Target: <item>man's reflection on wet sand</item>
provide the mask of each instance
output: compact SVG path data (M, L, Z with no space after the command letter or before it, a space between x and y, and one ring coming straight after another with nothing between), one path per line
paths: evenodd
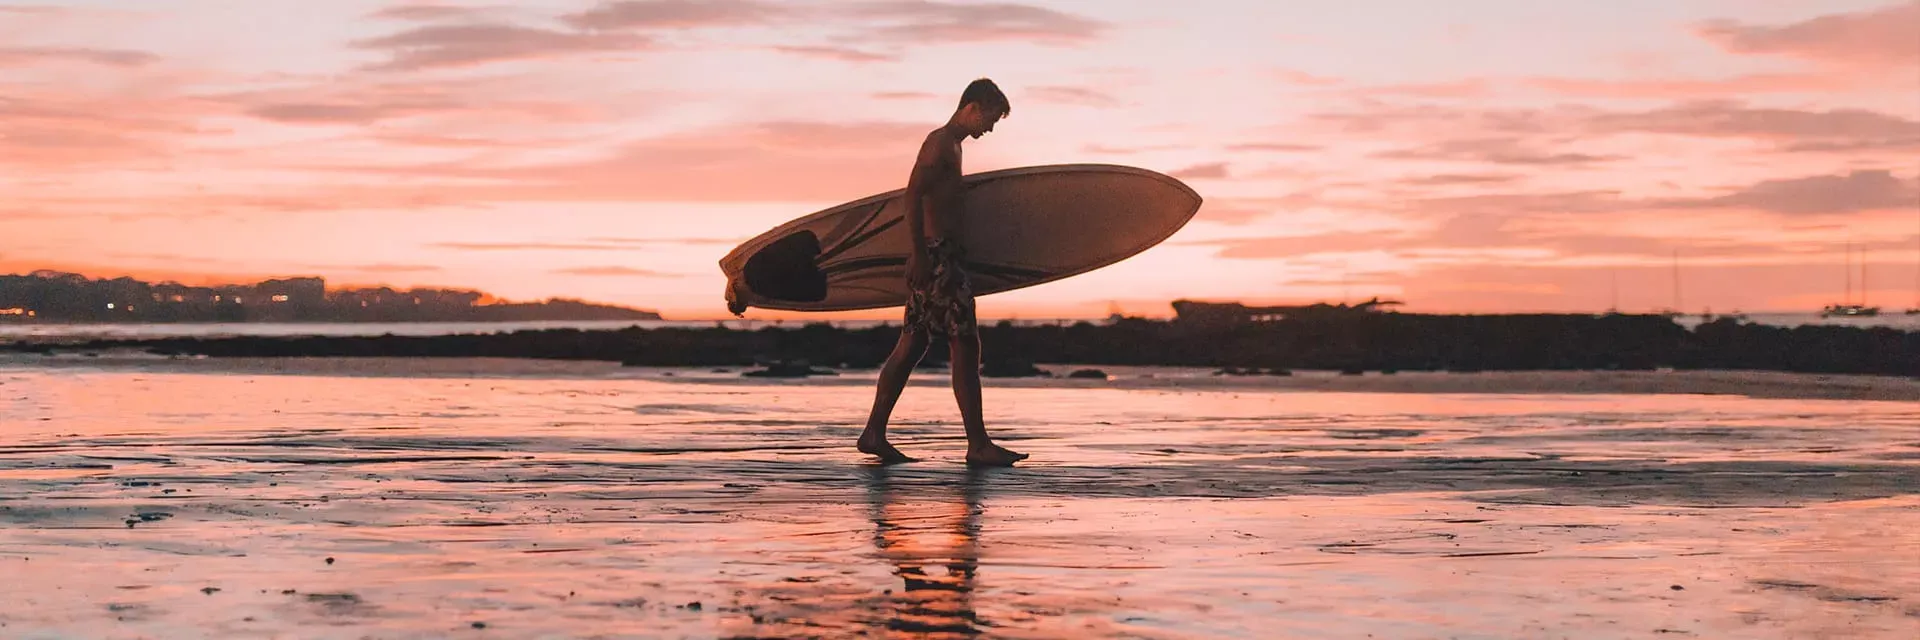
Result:
M978 633L973 597L978 562L982 495L989 471L970 469L956 487L950 478L931 478L917 485L896 477L889 467L870 467L867 488L870 517L874 523L873 542L878 555L894 566L894 574L900 580L889 597L877 602L883 609L876 612L886 631L882 637L913 637L918 638L969 637Z
M721 637L735 640L778 638L972 638L992 623L977 619L974 597L980 546L982 500L994 470L970 470L963 475L872 467L860 468L855 491L864 491L868 520L872 546L849 547L837 536L831 548L799 553L788 559L809 569L774 581L744 585L736 593L740 615L727 622ZM872 576L876 558L893 576L879 583Z

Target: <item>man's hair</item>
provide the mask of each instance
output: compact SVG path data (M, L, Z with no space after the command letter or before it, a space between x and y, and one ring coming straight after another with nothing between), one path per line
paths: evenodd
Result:
M990 110L997 108L1003 116L1010 115L1011 108L1008 99L992 80L983 77L973 81L964 89L957 108L963 108L969 103L978 103L984 109Z

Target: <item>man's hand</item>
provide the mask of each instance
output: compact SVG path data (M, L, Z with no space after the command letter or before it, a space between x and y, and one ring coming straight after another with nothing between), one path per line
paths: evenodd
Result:
M907 278L910 288L921 291L932 279L933 274L932 263L917 252L909 257L907 263Z

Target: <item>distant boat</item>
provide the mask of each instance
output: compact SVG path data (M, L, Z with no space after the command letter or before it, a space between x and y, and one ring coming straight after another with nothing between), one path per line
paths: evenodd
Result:
M1847 242L1845 249L1845 286L1842 303L1826 305L1819 314L1824 318L1837 317L1874 317L1879 315L1880 308L1864 305L1866 294L1865 276L1866 272L1864 261L1861 267L1861 303L1851 303L1853 291L1852 283L1853 267L1851 260L1852 250L1852 242Z
M1821 317L1873 317L1879 315L1880 307L1871 307L1859 304L1844 304L1842 305L1828 305L1821 311ZM1908 310L1909 314L1920 312L1920 310Z

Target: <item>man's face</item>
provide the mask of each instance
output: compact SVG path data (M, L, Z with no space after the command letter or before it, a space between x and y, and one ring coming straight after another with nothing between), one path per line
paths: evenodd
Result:
M996 108L986 108L976 103L972 106L975 111L975 116L972 137L978 139L983 135L992 131L996 123L1004 116L1004 112Z

